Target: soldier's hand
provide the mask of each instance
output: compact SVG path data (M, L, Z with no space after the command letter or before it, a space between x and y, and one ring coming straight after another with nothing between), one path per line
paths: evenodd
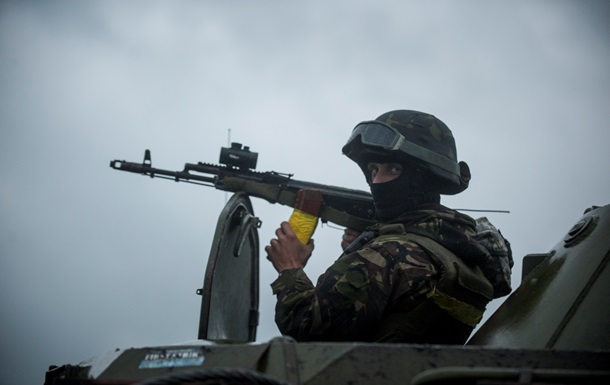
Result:
M359 236L361 232L357 231L357 230L346 228L342 237L341 246L342 250L344 250Z
M276 231L276 238L270 240L270 244L265 247L269 259L277 271L281 272L288 269L303 268L306 264L311 255L314 248L314 242L312 238L306 245L302 244L290 226L288 222L282 222L280 226Z

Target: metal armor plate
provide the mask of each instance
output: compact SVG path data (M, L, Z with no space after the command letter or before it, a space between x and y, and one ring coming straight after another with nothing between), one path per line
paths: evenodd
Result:
M261 223L254 215L252 205L246 193L235 193L229 200L220 214L207 265L203 288L199 292L202 296L199 332L198 338L215 341L250 342L255 341L258 322L259 290L259 246L258 229Z

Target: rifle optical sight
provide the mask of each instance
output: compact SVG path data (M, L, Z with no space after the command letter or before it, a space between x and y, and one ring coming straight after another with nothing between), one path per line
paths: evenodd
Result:
M250 151L248 146L241 147L243 146L239 143L231 143L231 148L221 147L219 163L223 164L228 166L235 167L242 169L255 169L257 161L258 153Z

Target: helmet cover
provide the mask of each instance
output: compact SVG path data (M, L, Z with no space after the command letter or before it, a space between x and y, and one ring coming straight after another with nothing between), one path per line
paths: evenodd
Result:
M392 150L368 144L361 136L360 141L354 133L343 149L343 153L358 164L362 169L369 182L368 163L373 162L390 162L404 164L408 166L415 164L428 170L438 181L435 188L439 193L450 195L456 194L466 189L470 178L469 168L465 162L458 162L455 142L451 130L441 120L430 114L411 110L395 110L383 114L373 121L380 122L385 126L391 127L398 135L402 136L403 145ZM357 133L357 125L353 132Z

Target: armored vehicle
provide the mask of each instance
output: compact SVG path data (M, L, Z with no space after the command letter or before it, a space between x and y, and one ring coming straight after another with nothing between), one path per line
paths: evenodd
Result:
M259 218L254 215L249 193L238 191L245 185L241 183L220 214L208 261L202 288L197 291L202 297L198 339L192 342L168 346L131 347L102 354L86 362L51 366L46 374L45 385L103 384L290 384L295 385L344 384L607 384L610 379L610 304L607 296L610 291L610 205L589 207L548 253L526 255L523 260L522 282L464 346L343 342L297 342L288 337L278 337L266 342L255 342L258 319ZM142 165L125 162L111 163L113 167L152 176L164 170L152 169L148 153ZM166 172L173 180L194 178L185 169L181 172ZM226 187L218 178L228 175L221 170L213 183ZM235 291L235 281L240 282L241 291ZM209 166L201 163L190 168ZM274 185L278 175L272 174Z

